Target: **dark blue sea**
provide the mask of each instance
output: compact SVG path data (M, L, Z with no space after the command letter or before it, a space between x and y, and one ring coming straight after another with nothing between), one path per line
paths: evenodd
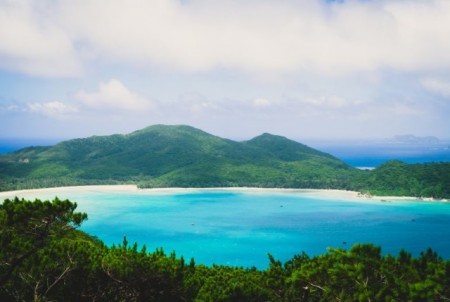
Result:
M433 144L396 143L390 142L384 142L366 141L364 142L311 142L309 146L330 154L342 160L351 166L356 167L361 167L376 168L387 161L394 160L399 160L408 163L448 162L450 162L450 141L443 141Z
M0 154L4 154L16 151L17 150L27 147L36 146L51 146L63 140L61 139L26 139L4 138L0 138Z

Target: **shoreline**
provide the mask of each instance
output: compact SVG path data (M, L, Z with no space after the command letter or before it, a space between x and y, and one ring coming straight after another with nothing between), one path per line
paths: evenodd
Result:
M298 193L307 195L313 197L336 198L343 198L352 200L389 202L394 201L415 201L438 202L449 202L450 200L444 199L423 198L403 196L370 196L354 191L339 190L333 189L305 189L283 188L269 188L247 187L225 187L203 188L182 188L178 187L170 188L158 188L140 189L135 185L89 185L85 186L75 186L20 190L0 192L0 199L13 198L16 196L47 194L62 192L73 193L96 193L107 192L130 193L163 194L189 193L202 192L241 192L258 194L271 193L290 193L294 194Z

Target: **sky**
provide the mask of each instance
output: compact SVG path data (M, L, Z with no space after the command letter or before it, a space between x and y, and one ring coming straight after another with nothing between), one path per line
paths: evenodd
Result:
M0 138L71 138L126 133L155 124L187 124L216 135L233 139L248 139L266 131L296 139L378 139L404 134L450 139L450 0L444 0L118 0L0 0Z

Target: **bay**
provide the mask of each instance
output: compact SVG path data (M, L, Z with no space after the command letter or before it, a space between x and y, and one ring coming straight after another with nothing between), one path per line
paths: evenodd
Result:
M187 259L194 257L196 262L207 265L218 264L237 266L266 268L268 264L268 252L283 262L304 251L311 256L325 253L328 247L349 249L354 243L371 243L382 246L383 253L397 254L402 248L416 256L430 247L446 259L450 259L450 203L407 200L353 199L342 196L323 196L306 192L281 191L274 192L212 190L165 192L157 193L145 190L127 191L61 190L16 194L22 197L29 198L51 199L55 196L77 202L79 211L88 212L89 218L80 229L99 238L109 245L122 243L124 235L130 244L137 242L141 248L145 244L149 251L160 247L169 253L173 251Z

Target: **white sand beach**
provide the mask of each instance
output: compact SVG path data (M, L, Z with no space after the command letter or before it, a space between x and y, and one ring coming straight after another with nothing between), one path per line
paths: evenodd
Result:
M371 200L384 202L406 200L416 200L433 201L433 198L427 198L388 196L368 196L355 191L336 190L324 189L293 189L271 188L235 187L201 188L162 188L140 189L135 185L94 185L90 186L82 186L60 187L37 189L0 192L0 200L11 198L16 196L26 198L34 198L34 195L39 196L45 195L50 196L61 196L62 194L79 193L96 193L107 192L128 193L159 194L168 194L185 193L200 192L215 191L242 192L258 194L271 193L300 193L308 196L322 198L334 198L366 201ZM449 201L447 200L438 200L441 201Z
M138 190L137 186L133 185L94 185L90 186L79 186L57 187L37 189L23 190L10 191L0 192L0 198L8 198L16 196L39 194L57 194L61 192L87 192L85 193L92 192L132 192Z

